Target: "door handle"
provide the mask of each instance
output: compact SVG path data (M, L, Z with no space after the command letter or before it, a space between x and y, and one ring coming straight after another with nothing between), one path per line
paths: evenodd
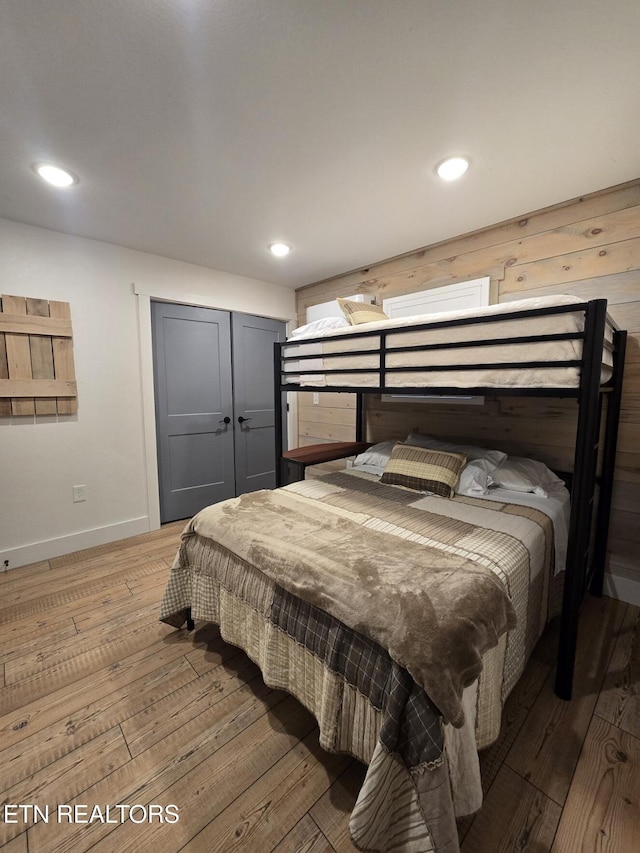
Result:
M231 418L229 416L225 416L224 419L220 420L219 423L223 423L226 425L227 425L231 422Z
M246 418L242 416L239 416L238 419L238 423L242 424L245 422L250 421L253 419L251 418Z

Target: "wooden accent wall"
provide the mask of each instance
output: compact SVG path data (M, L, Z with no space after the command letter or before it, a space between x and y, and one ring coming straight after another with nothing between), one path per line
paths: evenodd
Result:
M67 302L3 295L0 299L0 417L69 414L77 412L77 393L74 369L70 307Z
M640 548L640 179L629 183L574 200L355 271L299 289L296 294L299 324L303 324L307 306L358 292L374 294L378 303L390 297L488 275L492 281L492 301L500 302L540 295L570 293L585 299L608 298L610 315L629 334L617 459L608 571L640 583L640 566L636 557ZM512 453L525 454L567 471L572 469L576 404L573 400L487 397L483 406L409 402L389 403L370 396L367 411L368 440L375 441L390 437L402 438L413 428L436 435L465 437ZM320 403L314 406L312 393L299 393L299 444L354 438L354 395L319 394Z

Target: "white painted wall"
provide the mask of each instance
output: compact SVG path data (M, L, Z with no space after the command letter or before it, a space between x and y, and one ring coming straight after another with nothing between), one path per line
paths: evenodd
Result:
M75 367L78 385L78 412L76 416L0 418L0 571L8 558L11 568L153 529L158 523L149 486L155 475L155 446L149 408L150 347L148 309L151 297L255 314L289 321L295 318L295 293L287 288L103 243L0 219L0 288L2 293L70 302L72 317ZM87 502L72 503L72 485L86 484Z

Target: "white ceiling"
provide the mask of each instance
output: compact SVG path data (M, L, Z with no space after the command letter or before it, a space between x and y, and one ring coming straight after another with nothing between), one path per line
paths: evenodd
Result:
M640 176L640 2L634 0L199 0L0 0L0 216L295 287ZM30 165L44 159L67 167L80 176L80 185L65 191L50 188L34 176ZM433 173L434 164L451 152L470 155L472 167L458 184L443 184ZM273 259L265 247L275 239L290 243L294 250L286 260Z

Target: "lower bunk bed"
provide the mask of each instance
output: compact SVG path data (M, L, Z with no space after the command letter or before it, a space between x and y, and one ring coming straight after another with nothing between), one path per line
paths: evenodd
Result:
M268 685L288 691L313 713L318 723L322 748L352 755L369 767L349 823L353 841L362 850L408 853L457 853L459 846L455 819L479 810L482 800L478 752L498 737L503 706L549 618L557 612L562 575L559 556L566 545L568 492L556 482L552 501L501 489L487 498L455 493L446 468L465 463L448 458L457 455L433 450L431 475L445 483L438 494L423 494L370 472L365 466L268 491L251 493L204 509L186 526L162 604L161 620L178 628L192 618L218 624L224 640L241 648L258 664Z

